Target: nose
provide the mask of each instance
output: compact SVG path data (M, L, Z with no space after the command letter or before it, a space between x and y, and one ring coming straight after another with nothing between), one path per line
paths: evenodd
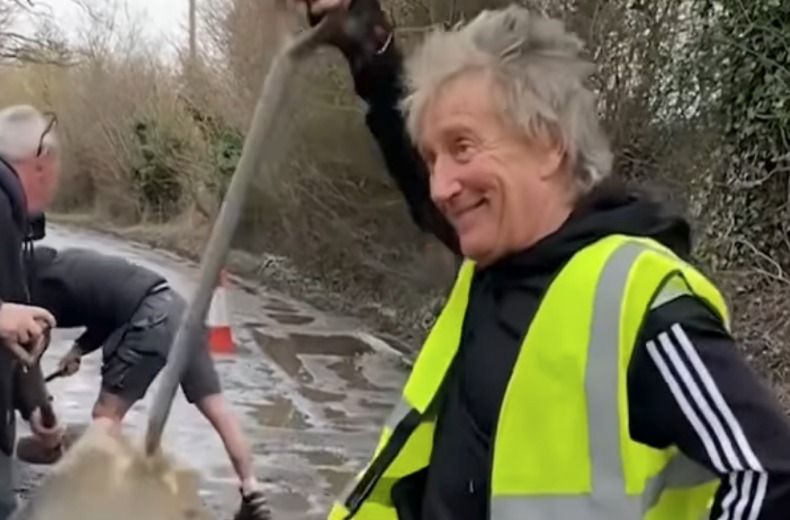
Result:
M459 166L452 159L445 156L438 156L435 162L430 181L431 197L435 203L447 202L460 192L462 188L459 178Z

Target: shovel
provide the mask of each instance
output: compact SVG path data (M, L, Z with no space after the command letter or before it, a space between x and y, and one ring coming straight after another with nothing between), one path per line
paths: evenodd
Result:
M195 348L203 347L204 321L215 285L229 250L232 237L237 227L251 180L267 161L270 166L280 161L283 148L279 134L293 116L286 107L295 90L293 80L298 64L317 47L327 41L336 28L336 21L327 16L321 23L288 42L275 58L263 85L237 167L234 173L202 259L200 281L177 332L152 405L142 450L120 434L113 434L93 426L69 449L29 500L11 519L18 520L137 520L144 518L152 520L207 519L212 517L201 502L198 493L198 478L194 472L180 467L162 452L161 440L174 397L187 361Z
M53 464L61 457L65 448L63 444L52 447L43 445L36 436L29 436L19 439L16 448L16 454L18 459L31 464ZM46 328L43 337L33 349L27 349L17 345L12 350L28 369L40 363L40 358L48 348L51 341L51 329ZM52 397L50 396L49 401L40 407L41 416L43 427L52 428L56 423L56 416L51 405ZM48 382L58 377L66 376L66 369L61 369L47 376L44 381ZM20 356L19 352L24 352L26 356Z
M281 131L286 128L293 115L286 107L295 90L291 80L295 77L296 67L310 52L329 39L333 30L333 19L327 17L318 25L290 41L274 60L267 76L253 116L250 129L246 136L241 157L231 181L202 258L200 280L174 338L167 364L163 370L163 378L154 399L146 433L145 446L147 455L153 455L159 447L162 435L182 373L193 348L201 348L201 340L205 334L205 319L221 270L224 266L231 242L239 222L252 179L267 161L269 165L279 163L283 149Z
M16 454L17 458L27 463L37 465L51 465L58 461L65 451L75 440L78 435L77 432L67 428L63 441L60 445L54 447L44 446L37 437L33 436L24 437L19 440L16 447ZM41 409L42 415L42 423L47 427L51 427L57 422L51 405L46 405ZM46 376L44 380L47 383L57 378L68 376L68 370L64 367Z

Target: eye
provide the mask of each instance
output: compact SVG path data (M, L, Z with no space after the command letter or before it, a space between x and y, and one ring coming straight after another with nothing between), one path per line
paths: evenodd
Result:
M471 158L474 152L474 148L472 143L468 138L459 137L453 141L451 149L452 154L455 160L462 163L468 162Z
M420 148L420 154L429 172L432 173L435 161L436 161L436 153L430 149Z

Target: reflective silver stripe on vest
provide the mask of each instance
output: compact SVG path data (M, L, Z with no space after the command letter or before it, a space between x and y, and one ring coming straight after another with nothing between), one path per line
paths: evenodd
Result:
M645 512L656 504L662 492L667 489L688 487L703 484L712 480L715 476L683 455L677 455L663 471L649 481L644 494L640 497L627 496L621 489L619 496L605 497L587 496L547 497L499 497L492 502L492 519L501 520L641 520ZM702 518L707 518L707 513L703 513Z
M602 503L616 504L622 502L611 498L624 496L625 483L622 469L620 433L619 426L618 395L620 311L629 273L637 258L646 248L640 244L627 242L615 251L605 265L597 285L592 316L592 326L587 358L586 377L586 387L592 479L592 497L601 499ZM611 511L606 518L617 520L616 511Z
M641 511L647 511L657 504L661 494L665 489L694 487L709 482L717 477L711 472L682 454L677 454L660 473L649 481L641 498Z
M672 277L656 297L650 306L651 310L659 307L682 296L692 294L692 293L685 280L679 275Z
M639 255L651 247L635 242L628 242L619 247L611 256L604 267L596 289L586 371L586 386L590 444L592 491L589 495L559 496L534 496L494 497L491 504L491 520L640 520L645 512L657 502L662 492L669 487L686 487L691 483L700 484L712 479L711 475L683 456L679 456L649 482L643 496L628 497L625 491L619 424L618 393L620 311L629 273ZM659 293L658 298L665 298L671 295ZM668 289L673 290L678 287L669 284Z

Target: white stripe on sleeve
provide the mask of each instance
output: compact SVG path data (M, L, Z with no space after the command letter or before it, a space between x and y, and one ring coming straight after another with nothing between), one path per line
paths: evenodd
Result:
M703 424L683 393L678 383L661 356L656 345L652 340L647 343L647 349L650 356L656 365L682 411L693 427L702 442L711 461L714 466L719 473L726 473L717 448L704 424Z
M728 463L728 469L743 470L743 465L740 459L735 453L729 432L725 428L711 407L708 399L703 394L685 362L679 354L673 342L667 333L661 333L659 337L659 341L671 364L680 376L681 381L685 389L691 396L693 402L701 412L719 444L723 449L725 457Z
M672 325L672 331L691 362L718 410L719 410L730 428L749 468L758 472L762 472L763 468L753 451L745 435L739 422L721 394L715 382L696 351L680 324Z
M648 352L684 415L699 437L712 464L722 474L729 473L728 483L729 489L721 504L721 515L718 520L758 520L767 489L768 477L753 450L740 424L682 326L676 322L668 332L658 335L658 345L654 340L647 343Z

